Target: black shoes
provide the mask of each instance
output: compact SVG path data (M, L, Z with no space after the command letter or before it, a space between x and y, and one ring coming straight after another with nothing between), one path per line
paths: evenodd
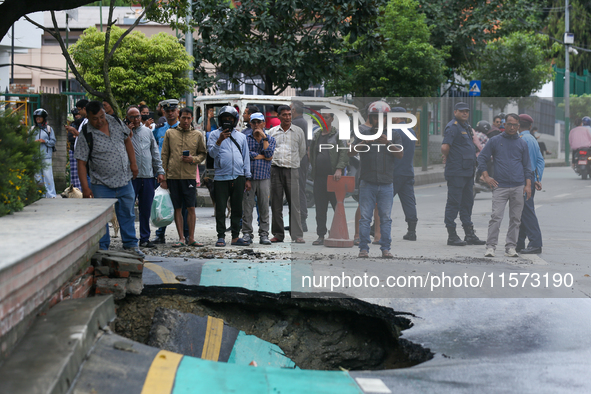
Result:
M460 237L456 234L456 229L451 227L447 227L448 235L447 245L454 246L464 246L468 243L466 241L462 241Z
M473 226L463 226L465 234L464 242L465 240L468 245L485 245L486 242L484 240L480 240L476 235Z
M155 237L152 241L151 240L152 244L165 244L166 242L164 237Z
M416 241L417 237L416 236L416 228L417 222L408 222L408 228L407 235L406 233L403 237L404 240Z
M156 245L152 242L148 240L149 241L140 241L139 246L143 248L156 248Z
M522 249L517 253L524 254L541 254L542 252L542 247L528 247L524 249Z

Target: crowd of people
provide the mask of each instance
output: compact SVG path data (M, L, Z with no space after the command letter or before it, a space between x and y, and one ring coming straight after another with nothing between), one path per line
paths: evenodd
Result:
M67 128L72 186L79 188L85 198L116 198L115 211L119 222L124 249L143 256L142 248L152 248L165 242L166 227L159 228L151 240L150 215L155 188L160 187L170 191L178 240L171 246L204 246L195 237L197 189L201 182L199 165L208 161L214 171L212 194L216 219L217 247L226 247L226 232L231 232L230 245L246 246L255 242L253 221L256 211L259 243L265 245L284 241L287 230L293 243L303 243L307 225L306 179L311 166L317 237L313 246L323 245L328 232L327 226L328 206L336 207L336 196L328 183L337 182L346 174L350 156L359 156L359 174L356 180L359 193L354 242L359 248L359 258L369 257L370 244L379 245L383 258L390 258L393 197L399 196L407 225L405 240L417 241L417 222L413 162L415 142L402 128L395 129L389 138L385 128L379 133L388 113L407 113L404 107L391 108L384 100L368 104L366 121L352 141L340 140L333 124L334 115L329 113L312 123L312 139L307 139L309 123L304 119L305 106L299 101L277 107L277 125L267 128L269 120L256 105L249 106L243 111L244 130L237 129L241 115L235 107L225 105L216 114L208 109L202 122L203 132L196 129L192 110L179 107L178 100L168 99L158 105L159 119L144 105L132 105L125 110L125 119L119 119L107 102L79 100L72 112L76 119ZM534 121L528 114L502 114L495 117L492 124L482 120L473 130L469 123L470 109L466 103L457 103L452 119L445 128L442 146L448 190L444 221L448 233L447 244L453 246L486 245L485 257L494 256L505 206L509 203L510 223L505 245L505 255L515 257L520 253L542 253L542 238L533 202L536 189L540 191L544 165L544 152L531 132ZM478 239L471 219L474 180L486 183L493 191L492 212L486 241ZM47 124L47 112L41 109L35 112L36 136L49 164L55 144L55 134ZM109 227L100 241L100 249L109 249ZM52 183L51 170L46 168L39 177L47 184ZM288 204L289 228L283 224L284 196ZM137 202L139 216L139 240L136 235L134 206ZM463 239L457 234L455 220L459 216L465 235ZM405 118L393 117L393 124L407 123ZM229 208L230 228L226 228L226 212ZM55 188L47 187L48 196L55 196Z

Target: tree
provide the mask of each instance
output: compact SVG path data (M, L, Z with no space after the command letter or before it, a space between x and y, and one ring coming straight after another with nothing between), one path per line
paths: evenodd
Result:
M104 83L104 91L99 91L92 87L80 74L70 55L62 38L57 22L54 11L50 11L53 24L53 29L48 29L25 16L26 20L45 31L57 40L68 65L79 83L92 95L107 101L112 105L115 112L121 115L121 110L113 95L109 74L109 64L115 52L125 37L136 27L150 9L156 8L157 0L143 0L139 3L144 7L144 11L137 17L135 22L126 30L122 33L114 44L111 43L111 30L116 21L113 20L113 13L116 0L110 0L109 12L105 37L103 47L104 54L102 68Z
M187 77L187 72L192 59L175 37L165 33L160 33L148 38L142 33L136 31L125 37L118 49L110 60L109 67L109 75L111 87L115 100L121 105L135 104L142 100L146 101L148 106L155 107L159 101L172 97L180 97L192 88L192 84ZM94 26L87 29L76 43L70 49L71 55L78 68L79 73L85 81L98 91L105 91L105 82L102 71L104 52L105 33L98 31ZM113 41L118 40L125 30L114 26L111 31L111 37Z
M525 97L540 89L545 83L553 79L554 74L550 60L552 56L561 46L557 44L551 47L547 36L541 34L516 32L508 36L489 42L486 46L472 75L472 79L478 79L482 81L483 95L489 97Z
M30 0L26 1L20 0L5 0L0 5L0 40L4 37L14 23L27 14L40 11L54 11L65 10L74 8L93 2L90 0L62 0L58 1L36 0Z
M340 61L339 54L332 50L343 45L345 36L349 35L351 42L375 28L375 23L379 8L386 0L341 0L337 2L330 0L251 0L236 4L217 0L198 0L193 3L193 23L198 26L200 37L195 41L194 53L195 59L207 61L214 66L216 72L227 74L232 82L246 82L253 83L267 94L279 94L290 86L306 89L312 84L320 83ZM195 79L201 91L209 91L215 79L208 71L208 66L202 62L196 69ZM254 77L260 77L261 83L254 81Z
M584 94L579 96L573 95L570 96L569 108L570 110L570 119L572 120L581 119L586 116L591 116L591 94ZM558 107L564 109L565 105L564 102L558 104ZM576 125L573 120L570 127L575 127Z
M327 90L335 95L350 94L360 97L416 97L433 96L439 86L444 80L444 62L445 56L442 50L435 49L429 42L430 30L426 24L424 15L419 12L417 2L413 0L394 0L389 2L378 19L378 29L372 34L362 37L352 44L348 43L344 50L345 56L344 64L337 69L327 84ZM379 49L369 52L360 50L368 40L381 42Z
M498 0L494 1L472 0L418 0L422 11L426 17L426 24L432 28L431 43L438 49L446 48L449 55L446 59L447 75L451 82L455 84L455 74L468 74L475 69L481 59L481 55L488 42L495 40L516 31L525 31L540 28L541 5L545 0Z
M586 0L571 0L569 31L574 34L575 42L573 46L579 52L578 55L573 55L569 56L570 67L571 71L582 75L584 70L591 68L591 29L588 28L591 23L591 3ZM564 0L553 0L551 7L553 8L545 22L546 27L544 29L550 36L562 42L564 35L565 23ZM564 68L564 60L565 52L563 47L556 57L556 63L558 67Z

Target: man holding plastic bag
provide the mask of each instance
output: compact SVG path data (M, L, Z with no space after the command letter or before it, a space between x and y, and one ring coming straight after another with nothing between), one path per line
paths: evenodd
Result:
M167 130L164 138L162 150L162 164L166 174L166 181L160 184L162 188L169 189L174 209L175 223L179 236L179 240L172 247L191 246L202 246L204 245L195 241L194 236L196 217L195 211L196 199L196 175L197 165L203 161L206 155L205 143L199 131L192 129L192 112L187 108L182 108L179 127ZM183 222L182 209L183 203L187 207L188 213L189 237L185 239L183 231Z

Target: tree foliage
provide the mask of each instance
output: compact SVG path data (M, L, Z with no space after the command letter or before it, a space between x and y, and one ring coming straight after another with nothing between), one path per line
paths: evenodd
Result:
M146 101L149 106L155 107L159 101L168 98L181 96L190 90L192 86L186 75L192 59L175 37L165 33L160 33L148 38L143 33L135 31L124 38L118 50L114 52L109 64L109 76L114 98L121 105L135 104L142 100ZM102 71L104 56L105 33L98 31L94 26L87 29L76 43L69 49L82 77L95 89L99 91L105 91L105 82ZM123 29L113 26L111 32L111 43L115 42L124 33Z
M1 175L0 180L0 216L22 210L24 206L33 203L43 195L43 188L38 185L33 176L42 170L42 158L38 142L30 142L31 134L27 128L20 123L20 118L16 115L1 115L0 120L0 171Z
M251 0L238 3L233 9L230 2L215 0L198 0L193 3L193 23L198 26L199 36L195 43L194 58L210 63L216 71L229 75L232 82L244 81L252 83L252 77L259 77L263 82L256 85L267 94L279 94L290 86L306 89L312 84L320 83L340 61L340 55L332 50L343 45L345 36L349 36L351 42L374 29L379 7L386 0ZM214 81L209 74L210 68L203 62L196 67L195 78L200 90L207 91ZM246 78L240 78L239 73L245 74Z
M453 80L454 73L474 70L481 60L482 53L488 42L508 35L513 32L537 29L540 25L541 4L544 0L497 0L493 1L473 0L418 0L422 11L426 15L426 24L432 28L431 43L438 49L448 48L446 61L448 78Z
M0 3L0 40L4 37L14 23L27 14L39 11L54 11L71 9L90 3L90 0L62 0L58 1L36 0L29 0L25 1L21 0L5 0Z
M515 32L510 35L488 43L482 54L480 62L472 75L473 79L481 79L483 96L492 97L525 97L540 89L546 83L554 77L551 61L552 54L560 48L558 44L550 46L548 37L540 34Z
M429 43L431 33L425 22L425 16L419 12L416 0L395 0L389 2L378 19L378 29L353 43L348 42L342 51L345 56L344 64L336 69L332 77L327 84L327 91L337 95L348 94L367 97L418 97L433 96L439 86L444 80L444 51L436 49ZM363 50L366 41L376 41L381 43L378 49L370 52Z
M591 68L591 53L583 49L591 49L591 30L589 27L591 24L591 3L587 0L570 0L570 12L569 31L574 34L575 42L574 47L579 47L578 51L578 55L571 54L569 57L570 67L571 71L583 75L583 70ZM550 36L560 41L564 40L565 24L564 0L554 0L552 3L552 10L545 21L546 26L544 29ZM564 48L556 55L556 63L558 67L564 68L565 63L565 53Z
M591 94L584 94L579 96L573 95L570 96L569 106L570 114L570 118L573 122L571 124L571 128L576 126L574 122L577 119L581 119L586 116L591 116ZM558 107L564 109L565 107L564 101L558 105Z

